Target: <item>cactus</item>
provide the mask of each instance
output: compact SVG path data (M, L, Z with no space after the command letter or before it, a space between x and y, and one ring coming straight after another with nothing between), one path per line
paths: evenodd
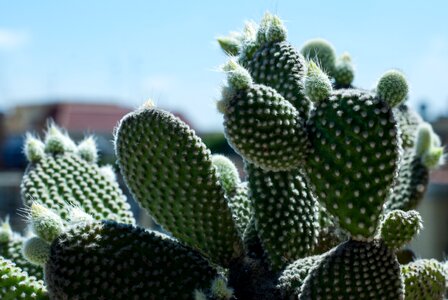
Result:
M49 299L46 289L42 280L37 280L34 276L30 276L12 262L0 256L0 298L4 300L29 299L44 300Z
M413 143L412 147L405 148L401 160L397 179L394 185L394 193L390 194L386 204L386 211L397 209L405 211L415 209L423 198L428 184L430 171L437 168L444 163L443 148L440 146L438 137L432 130L429 124L421 122L416 129L417 135Z
M403 294L399 263L396 259L394 253L380 241L368 242L350 240L338 246L325 255L325 257L310 271L303 284L299 295L299 299L403 299Z
M405 289L405 300L438 299L444 299L447 278L448 278L442 264L433 259L421 259L410 263L401 267Z
M207 288L217 274L215 269L197 252L182 245L176 241L164 235L138 228L132 225L116 223L112 221L86 223L75 226L60 236L52 243L50 258L46 265L46 283L53 299L72 299L76 297L82 297L86 299L123 299L131 295L143 299L191 299L195 290Z
M96 162L97 150L92 138L87 138L77 146L69 137L53 124L50 124L44 142L28 134L25 144L25 154L29 161L29 165L22 182L21 189L23 201L28 206L36 199L51 209L60 213L61 219L67 219L70 206L80 206L96 219L109 219L129 223L134 223L134 219L124 195L116 181L104 175L102 171Z
M134 196L144 208L148 210L165 229L170 231L173 235L194 248L202 251L214 262L227 266L242 253L242 245L226 199L225 191L218 178L218 174L212 163L210 152L190 128L184 123L170 114L147 104L140 109L124 117L121 121L116 133L116 150L121 170L128 185ZM192 213L196 214L194 219Z
M41 266L37 266L31 263L23 256L22 251L22 246L26 239L20 234L12 231L8 220L2 221L0 219L0 257L14 262L15 266L28 274L28 275L36 277L38 279L43 279L43 271Z
M444 282L448 277L435 263L412 263L400 266L397 256L422 227L420 215L407 205L423 195L415 193L426 187L428 170L443 164L443 149L432 128L417 117L406 106L408 86L403 74L393 70L381 76L374 91L353 88L354 68L348 53L338 58L333 46L324 40L310 41L298 52L287 40L287 30L278 17L267 13L259 24L247 23L243 32L219 38L218 42L230 59L223 67L227 77L217 109L223 114L225 134L230 144L243 158L247 178L242 182L235 166L229 159L219 155L212 155L194 131L178 118L148 102L122 119L115 130L115 149L121 173L134 198L163 228L167 235L137 227L110 169L102 169L96 164L97 152L92 137L77 144L52 124L43 142L30 136L26 140L25 153L30 163L22 184L23 198L29 209L30 228L34 234L25 241L22 252L29 261L44 266L49 299L193 299L197 300L264 299L395 299L438 299L445 290Z
M418 212L414 211L410 211L406 212L399 210L395 210L388 213L384 218L381 224L379 231L381 238L387 246L391 249L400 249L409 242L413 237L417 235L422 228L422 221L420 216Z

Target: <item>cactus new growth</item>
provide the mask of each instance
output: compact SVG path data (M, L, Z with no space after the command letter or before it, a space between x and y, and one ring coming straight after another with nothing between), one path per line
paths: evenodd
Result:
M406 106L408 84L403 74L392 70L381 76L374 91L353 88L354 68L350 56L346 53L337 58L333 45L322 39L308 41L299 52L287 40L287 30L279 17L266 13L259 25L249 21L242 32L219 38L218 43L230 58L223 68L227 78L218 107L223 116L226 138L245 163L245 181L240 179L238 170L231 160L221 155L213 155L192 129L180 119L148 102L122 118L115 131L115 150L120 171L133 197L163 228L164 234L137 226L112 168L99 166L95 141L91 136L76 145L62 130L51 124L43 141L31 135L27 137L24 149L29 165L22 182L22 192L32 236L17 238L5 222L0 230L0 296L4 299L191 299L199 300L274 299L442 299L448 274L442 264L432 260L419 260L401 266L397 257L407 253L405 247L423 227L421 217L414 209L422 198L427 185L429 172L443 163L443 148L433 129ZM33 277L42 265L45 271L45 283ZM16 237L24 247L17 249Z

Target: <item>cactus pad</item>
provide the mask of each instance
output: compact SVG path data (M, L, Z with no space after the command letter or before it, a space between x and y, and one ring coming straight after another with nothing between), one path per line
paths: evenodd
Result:
M242 251L242 244L226 199L225 192L220 183L217 172L212 163L210 152L196 134L181 120L169 113L150 106L146 106L129 114L122 119L117 130L115 143L118 162L127 184L135 198L164 228L190 246L201 251L213 261L225 266L229 264L230 260L240 255Z
M322 260L323 256L319 255L314 256L309 256L298 260L292 263L285 268L282 272L278 280L278 287L282 292L283 295L288 295L292 297L299 295L302 286L311 269L318 265L318 263Z
M348 53L344 53L341 57L337 59L333 75L336 87L341 88L349 88L354 80L354 76L355 72L351 58Z
M32 264L22 256L22 246L25 240L25 238L19 234L12 231L10 227L8 221L1 223L0 232L2 239L0 242L0 256L13 262L19 268L27 273L28 275L36 277L38 279L43 279L43 272L42 267Z
M323 39L313 39L306 42L302 47L301 52L306 59L312 60L319 65L322 70L326 72L332 76L335 68L336 62L336 55L334 47L327 41Z
M369 238L373 236L381 213L383 204L393 183L398 161L399 151L396 123L391 110L388 105L367 92L356 90L338 90L326 101L319 102L312 114L308 125L313 152L309 154L308 167L308 174L315 188L320 201L325 204L328 211L338 219L340 226L348 231L356 238Z
M265 171L251 164L246 164L249 181L250 195L254 211L255 224L259 237L271 263L275 269L279 269L296 260L310 254L316 242L318 230L316 201L301 170L278 172Z
M128 223L135 222L125 196L119 187L117 182L105 177L96 163L91 160L94 154L87 156L90 160L85 160L86 154L86 144L80 143L80 153L72 140L53 125L49 129L45 141L45 154L37 160L31 160L21 185L21 193L24 204L30 206L33 201L40 202L50 209L54 210L64 219L68 219L68 212L71 206L79 206L96 219L108 219ZM40 142L35 138L29 136L26 142L25 153L32 153ZM33 155L27 154L27 157L35 157Z
M382 239L387 246L391 249L397 250L401 248L406 244L412 240L419 232L422 228L422 220L419 213L413 210L407 212L400 210L395 210L388 213L384 218L381 223L379 232Z
M235 150L241 154L246 160L268 170L286 170L294 168L302 163L307 152L308 143L304 126L304 121L300 116L295 108L278 93L273 89L263 85L251 84L249 80L239 80L236 84L233 80L239 73L244 79L247 75L241 66L228 64L234 69L229 72L228 78L230 94L227 90L223 96L223 100L225 104L224 121L225 132L229 142Z
M427 167L423 165L421 157L415 154L415 149L411 148L404 151L399 164L399 170L397 178L393 188L393 193L390 194L385 205L385 210L388 211L398 209L406 211L411 210L416 208L423 198L425 194L429 180L429 171Z
M401 268L405 289L405 300L427 300L444 299L446 284L445 272L441 263L433 259L421 259L403 266Z
M305 75L306 71L306 64L302 55L297 52L288 42L278 42L276 43L270 43L265 45L255 53L253 59L243 64L249 71L255 83L265 85L274 89L295 107L302 118L306 118L310 108L310 102L305 97L302 79Z
M191 299L195 289L203 289L208 287L217 273L200 254L163 235L126 224L121 224L110 221L88 223L72 228L53 242L50 257L45 270L46 280L50 294L53 299L71 299L78 297L89 299L124 299L130 296L141 299Z
M375 299L396 300L403 299L403 291L400 271L400 267L393 252L388 249L382 242L376 240L372 242L363 242L351 240L340 245L327 253L319 263L310 272L302 286L301 293L299 296L299 300L312 299L324 299L328 300L337 299Z
M39 280L32 276L30 276L12 262L0 256L0 298L3 300L15 300L19 299L40 300L49 300L43 281Z
M404 149L409 148L413 148L416 138L416 133L417 135L419 125L423 122L420 116L414 111L406 105L402 104L397 107L393 110L399 126L400 130L400 134L402 142L402 146Z

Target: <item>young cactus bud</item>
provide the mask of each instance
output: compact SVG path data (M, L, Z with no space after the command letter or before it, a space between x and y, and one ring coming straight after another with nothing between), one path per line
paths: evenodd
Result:
M65 152L73 152L76 150L76 146L73 141L69 138L53 123L49 125L49 127L45 137L45 152L55 154L61 154Z
M400 210L395 210L388 213L385 217L380 226L380 236L388 247L391 249L397 250L403 247L415 237L419 232L422 228L422 220L419 213L413 210L407 212Z
M317 65L314 61L309 61L308 70L307 75L305 79L305 92L309 99L314 102L319 102L324 100L328 98L332 90L332 86L330 81L328 77Z
M70 225L75 225L81 223L93 222L95 220L92 216L85 212L82 208L78 207L74 206L76 207L72 207L69 211L69 217Z
M24 257L30 262L35 265L44 266L48 260L50 255L50 246L47 242L42 239L38 237L32 237L24 242L22 252Z
M304 56L310 60L312 60L322 68L324 72L325 72L332 76L335 68L336 60L336 55L334 47L327 41L323 39L313 39L306 42L302 47L301 52Z
M30 209L30 222L32 230L37 236L50 243L58 236L64 231L64 225L62 220L59 215L55 213L41 204L33 202Z
M98 152L94 138L91 136L86 138L78 145L77 150L79 156L88 162L95 163L97 162L98 156Z
M434 133L431 125L427 123L422 123L418 129L417 140L415 150L416 155L420 156L424 165L430 169L434 169L440 166L444 163L444 154L443 147L440 147L440 140L438 136Z
M226 157L222 155L212 155L212 162L217 171L220 181L222 186L226 192L226 194L232 194L238 187L241 182L238 172L236 167L231 160Z
M221 277L218 277L213 280L211 287L211 293L213 297L213 299L222 300L227 300L232 299L233 295L233 289L227 286L227 283L225 279Z
M401 267L401 271L404 283L405 291L405 299L408 300L435 299L444 299L446 283L445 271L442 264L433 259L422 259L415 261Z
M228 86L234 90L238 90L247 88L253 84L252 78L247 70L240 65L232 58L226 65L224 65L222 69L227 73Z
M377 94L379 98L388 103L391 107L395 107L404 102L408 93L409 88L406 79L402 73L396 70L390 70L381 76L377 85Z
M241 33L237 32L232 32L227 36L222 36L217 38L217 41L222 50L228 55L231 56L236 56L239 54L241 46L242 41L244 37Z
M45 156L44 149L44 144L38 139L30 134L27 134L26 136L24 149L24 153L28 161L32 163L35 163L39 161Z
M4 220L6 221L0 220L0 243L4 243L8 242L11 238L13 234L11 227L9 223L9 219L8 217Z
M333 76L336 84L337 86L342 88L346 88L350 87L352 82L353 82L355 70L349 54L348 53L344 53L336 62L335 68Z

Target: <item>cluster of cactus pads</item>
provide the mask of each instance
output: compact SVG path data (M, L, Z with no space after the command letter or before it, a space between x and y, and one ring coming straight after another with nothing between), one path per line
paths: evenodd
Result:
M6 221L0 229L0 295L2 299L208 299L443 299L448 273L443 262L421 259L401 265L396 257L422 227L422 221L415 209L423 196L428 183L429 171L443 163L443 148L431 127L405 105L409 86L400 71L388 71L380 79L373 91L353 87L354 67L347 52L337 58L333 47L323 39L308 41L299 52L288 42L285 27L277 16L266 14L259 25L249 21L242 32L217 39L230 60L222 69L228 74L217 109L223 114L227 140L245 162L246 181L242 181L234 164L224 156L212 155L194 131L172 114L156 107L149 101L120 121L115 131L115 149L121 173L134 198L166 231L162 233L138 227L110 166L98 167L95 140L91 136L76 145L62 130L51 124L44 139L28 136L24 150L29 162L21 188L31 231L24 237L12 232Z

